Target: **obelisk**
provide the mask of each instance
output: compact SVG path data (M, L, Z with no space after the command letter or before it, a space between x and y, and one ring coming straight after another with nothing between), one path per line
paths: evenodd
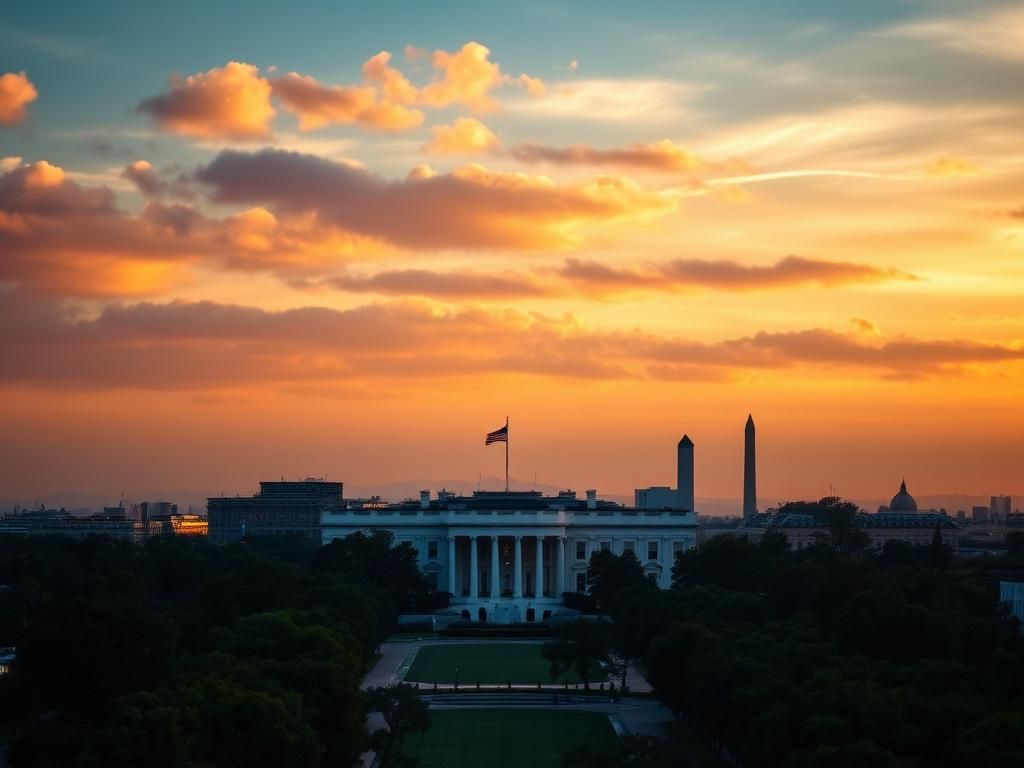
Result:
M757 514L756 487L756 459L755 454L756 448L755 427L752 415L748 415L748 419L745 426L744 475L743 514L745 520Z
M678 504L679 509L694 513L694 445L690 438L684 434L677 447L677 482Z

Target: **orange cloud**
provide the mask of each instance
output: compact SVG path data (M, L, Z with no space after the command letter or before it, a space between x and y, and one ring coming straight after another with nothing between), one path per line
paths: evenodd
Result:
M485 152L494 148L500 143L499 138L485 125L475 118L459 117L450 125L435 126L432 130L434 138L426 148L429 152L437 154L476 154Z
M458 102L476 111L490 111L497 107L489 95L490 91L502 84L505 79L499 65L489 60L490 50L477 42L467 42L459 51L451 53L441 50L434 51L431 57L432 64L442 75L420 91L418 98L420 102L433 107L445 107Z
M391 54L386 51L382 51L363 63L362 71L365 81L378 84L384 99L396 104L413 104L417 101L418 90L399 70L390 66Z
M177 77L171 79L168 93L142 101L136 111L149 114L161 129L189 136L207 138L226 138L242 140L264 139L270 136L270 124L275 114L270 98L272 90L267 80L260 76L258 68L252 65L231 61L222 68L217 68L182 79Z
M389 131L402 131L418 126L424 121L423 113L398 104L379 100L375 88L367 86L324 86L311 77L293 72L271 81L274 95L281 100L282 106L299 117L301 130L312 130L331 123L346 124L356 123L372 128Z
M38 91L23 71L19 73L6 73L0 76L0 124L13 124L23 121L27 115L27 106L38 98Z
M512 157L525 163L549 163L559 165L587 165L629 167L655 171L690 172L698 170L706 165L701 158L668 140L662 140L654 143L629 145L623 148L600 149L583 145L556 147L534 144L520 144L505 150Z
M640 268L614 268L598 262L569 259L559 273L582 287L614 291L637 289L674 291L698 288L734 291L758 290L813 284L832 286L844 284L877 283L898 280L918 280L916 276L896 269L846 262L838 262L789 256L769 266L750 266L723 260L677 259Z
M353 375L369 380L399 376L468 377L512 373L544 377L718 379L736 371L823 368L890 379L957 375L967 366L1005 366L1024 362L1024 348L954 339L899 339L882 343L821 328L779 333L762 332L708 343L642 332L590 331L571 316L555 318L533 313L472 309L449 311L413 301L366 305L345 310L310 307L273 312L251 307L205 302L148 303L106 306L94 319L84 318L54 302L39 301L9 291L0 294L0 355L21 364L0 368L0 382L60 387L112 389L172 389L276 386L306 382L352 381Z
M963 159L950 156L942 156L926 164L924 170L927 175L940 178L962 177L978 175L982 170L976 165Z
M420 269L384 271L368 276L348 275L328 278L322 283L344 291L438 298L494 298L565 297L573 294L605 297L617 294L643 292L673 292L700 290L734 291L775 290L814 284L828 287L918 279L906 272L852 263L788 257L770 266L750 266L731 261L681 259L635 268L617 268L596 262L569 259L560 267L519 274L506 271L498 274L469 271L441 272ZM862 331L868 321L853 320Z
M672 197L645 191L627 179L603 176L581 183L560 186L547 178L515 173L499 173L475 164L448 174L418 174L400 181L388 181L363 170L315 156L275 150L252 153L226 151L197 172L197 180L209 186L217 202L267 206L275 211L316 213L320 220L344 231L413 249L446 248L504 248L543 249L562 248L585 241L585 229L590 226L650 220L675 210L677 203Z
M239 270L266 270L291 274L313 271L318 274L352 255L362 239L320 223L314 214L276 215L256 208L221 219L209 218L190 205L150 202L138 216L120 210L110 189L85 187L68 178L61 168L42 161L0 173L0 281L17 283L38 292L75 296L137 296L168 292L187 266L201 263ZM126 174L144 186L158 183L165 188L149 164L142 160L127 167Z

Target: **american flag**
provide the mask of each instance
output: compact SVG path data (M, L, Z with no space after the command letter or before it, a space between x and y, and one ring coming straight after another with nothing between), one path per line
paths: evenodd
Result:
M487 434L486 438L485 445L489 445L496 442L508 442L508 426L507 424L500 428Z

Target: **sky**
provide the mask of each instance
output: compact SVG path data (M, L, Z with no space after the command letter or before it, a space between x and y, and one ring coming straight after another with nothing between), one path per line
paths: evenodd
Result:
M912 493L1024 493L1024 6L966 1L565 3L268 3L15 2L0 11L0 498L38 498L70 489L99 494L172 487L247 494L266 478L326 476L364 487L401 480L501 475L505 453L482 438L509 418L512 485L537 482L616 493L674 482L674 445L684 432L695 441L697 497L741 496L743 425L750 412L758 425L759 493L772 498L886 498L905 476Z

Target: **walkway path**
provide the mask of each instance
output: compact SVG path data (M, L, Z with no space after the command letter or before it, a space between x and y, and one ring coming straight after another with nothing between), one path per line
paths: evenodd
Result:
M536 685L513 685L510 693L474 693L466 685L459 694L423 694L435 709L503 708L572 709L607 713L614 723L617 718L627 732L642 735L662 735L661 723L671 720L671 712L654 700L625 697L618 702L612 702L595 691L589 701L584 699L574 687L569 690L571 703L564 703L564 688L553 684L542 693L538 693ZM364 678L361 687L365 689L392 685L402 681L417 652L426 645L506 643L543 644L544 640L530 639L522 640L503 638L446 638L426 637L422 639L385 642L380 647L381 657ZM651 686L634 667L627 669L627 683L633 692L651 692ZM367 724L371 732L385 725L380 713L370 713ZM371 768L375 755L371 751L362 756L363 768ZM439 685L437 691L451 691L452 685ZM553 696L557 692L562 703L554 704Z
M405 673L419 649L428 645L463 644L516 643L540 645L544 640L531 639L523 640L503 638L425 638L420 640L385 642L381 647L382 657L364 679L362 687L366 688L391 685L403 681ZM633 693L648 693L652 691L651 686L637 669L631 666L627 671L627 685ZM536 684L512 684L512 690L536 691ZM438 690L450 690L452 686L439 684ZM546 690L562 687L553 682Z

